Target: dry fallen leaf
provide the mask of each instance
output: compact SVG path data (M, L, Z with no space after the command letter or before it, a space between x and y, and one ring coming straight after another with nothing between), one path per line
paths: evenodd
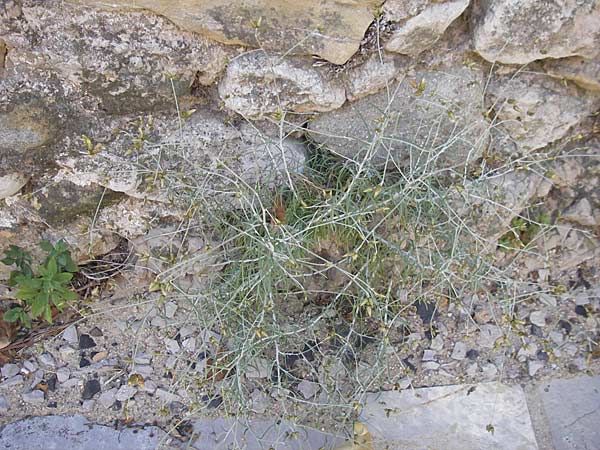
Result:
M366 426L358 422L354 424L354 437L352 442L348 442L337 448L334 450L375 450L372 444L372 437Z

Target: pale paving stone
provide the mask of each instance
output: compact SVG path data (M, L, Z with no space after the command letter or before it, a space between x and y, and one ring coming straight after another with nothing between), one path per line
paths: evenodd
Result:
M392 391L369 395L359 420L366 424L375 441L374 449L409 450L442 449L447 450L479 450L483 449L506 450L538 450L523 390L520 386L510 386L497 383L483 383L475 385L454 385L403 391ZM494 427L493 433L486 430L489 424Z
M600 431L598 426L600 422L600 376L569 379L556 380L540 385L539 392L546 416L549 422L551 435L555 450L575 450L600 449Z
M119 431L109 427L90 423L84 416L46 416L44 417L33 417L6 425L0 432L0 448L15 450L46 450L50 449L73 450L155 450L165 435L161 430L155 427L135 428L126 429ZM168 438L167 440L165 448L170 448Z

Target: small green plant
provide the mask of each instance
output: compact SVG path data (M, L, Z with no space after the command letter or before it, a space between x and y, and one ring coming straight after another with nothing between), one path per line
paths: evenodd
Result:
M46 241L41 241L40 246L47 254L42 264L38 267L36 276L31 266L33 258L29 252L12 244L4 253L4 258L1 262L7 265L14 265L17 269L12 271L8 282L9 286L16 287L16 298L23 302L23 306L14 307L4 313L4 322L20 322L30 329L32 321L41 317L52 324L52 303L60 311L66 306L67 302L75 300L77 296L75 292L70 289L69 283L78 268L72 259L66 243L61 240L55 246Z

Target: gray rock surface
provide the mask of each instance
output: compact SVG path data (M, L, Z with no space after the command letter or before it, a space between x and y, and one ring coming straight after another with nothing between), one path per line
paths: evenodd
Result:
M570 379L554 380L539 386L538 392L543 404L545 413L549 421L552 438L555 450L565 450L596 449L600 448L600 431L598 427L600 420L600 376Z
M600 4L594 0L564 0L559 2L553 1L525 0L484 0L478 3L479 8L475 16L475 25L473 36L475 49L487 60L510 64L525 64L539 59L575 56L594 57L600 50Z
M261 50L257 50L237 56L228 65L224 76L219 85L219 94L226 107L248 118L258 118L271 115L281 111L304 112L320 112L333 110L341 106L346 100L344 87L339 81L329 80L324 71L312 67L309 60L297 58L282 58L276 55L270 55Z
M456 67L437 71L419 72L386 90L345 105L336 111L322 115L309 124L309 134L312 140L338 154L359 161L367 155L374 155L374 162L382 164L387 163L405 166L412 160L412 165L421 165L436 158L440 164L461 165L476 158L481 152L486 139L487 124L482 116L481 103L483 96L483 73Z
M163 431L155 427L129 428L120 431L109 427L93 424L82 416L46 416L26 419L6 425L0 432L0 448L16 450L155 450L159 442L164 436Z
M191 446L200 450L212 449L217 450L224 450L232 448L243 448L247 450L262 450L266 448L272 448L276 450L301 450L322 448L327 449L332 449L344 442L344 439L324 432L292 424L285 421L275 422L255 420L248 423L237 422L229 419L204 419L194 423L194 431L200 436Z
M379 0L360 0L329 3L316 0L307 0L300 2L291 2L284 0L260 0L241 4L225 0L181 0L174 2L159 0L112 0L108 2L101 0L68 0L74 3L79 3L104 7L145 8L163 15L184 29L198 33L228 44L244 45L256 48L258 47L283 53L317 55L336 64L343 64L357 51L367 28L374 18L373 8L379 4Z
M470 0L458 0L454 1L438 2L433 3L424 9L418 14L402 23L392 34L385 46L386 50L411 56L415 56L433 46L440 38L444 32L453 21L462 14L469 4ZM399 15L393 11L394 7L403 7L402 2L392 2L396 5L386 5L386 11L391 12L390 17Z
M483 383L476 385L464 385L444 386L403 391L392 391L369 395L359 420L366 424L374 439L375 448L387 448L395 450L421 450L437 448L448 450L479 450L483 449L506 450L538 450L528 412L527 405L523 391L520 386L509 386L496 383Z
M600 96L588 95L578 90L573 86L567 86L544 75L524 74L519 74L513 77L500 77L489 84L487 95L487 101L496 112L497 118L500 122L499 128L505 130L513 141L524 150L534 150L545 146L564 137L572 127L578 124L586 117L594 111L600 103Z

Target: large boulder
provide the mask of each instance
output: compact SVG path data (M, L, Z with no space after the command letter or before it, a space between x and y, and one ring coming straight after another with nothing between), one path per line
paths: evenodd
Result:
M10 48L5 63L9 76L31 74L37 71L55 75L66 90L81 89L84 94L97 100L99 108L111 114L126 114L174 107L176 97L189 96L192 83L212 84L225 67L227 54L223 47L193 33L183 32L163 18L141 12L111 12L44 2L40 5L23 7L22 14L17 20L0 25L0 34Z
M147 9L164 16L183 28L227 44L237 44L274 51L294 54L317 55L335 64L343 64L357 51L367 28L374 19L374 8L383 0L362 0L325 2L320 0L307 0L300 2L292 2L285 0L226 1L222 0L113 0L109 2L102 0L68 0L74 3L90 5L106 8Z
M430 0L412 1L393 0L387 2L384 6L388 19L401 21L393 32L385 46L386 50L406 55L415 56L432 47L441 37L450 24L462 14L469 5L470 0L460 0L439 2Z
M454 67L436 71L423 71L414 73L398 83L393 83L389 89L347 104L335 112L320 116L309 124L309 136L315 142L338 154L352 159L373 158L373 162L383 164L390 163L403 166L407 164L432 164L440 162L449 166L461 165L479 156L486 141L487 124L482 115L482 102L484 86L484 77L481 71Z
M226 107L248 118L257 118L283 111L303 113L330 111L340 107L346 100L344 87L341 82L330 78L325 70L313 67L310 60L299 58L285 58L275 55L270 55L261 50L257 50L237 56L229 63L225 75L219 85L219 94Z
M565 0L557 1L535 0L481 0L474 16L473 40L476 51L488 61L510 64L526 64L532 61L547 58L558 58L574 56L593 57L600 52L600 3L596 0Z

